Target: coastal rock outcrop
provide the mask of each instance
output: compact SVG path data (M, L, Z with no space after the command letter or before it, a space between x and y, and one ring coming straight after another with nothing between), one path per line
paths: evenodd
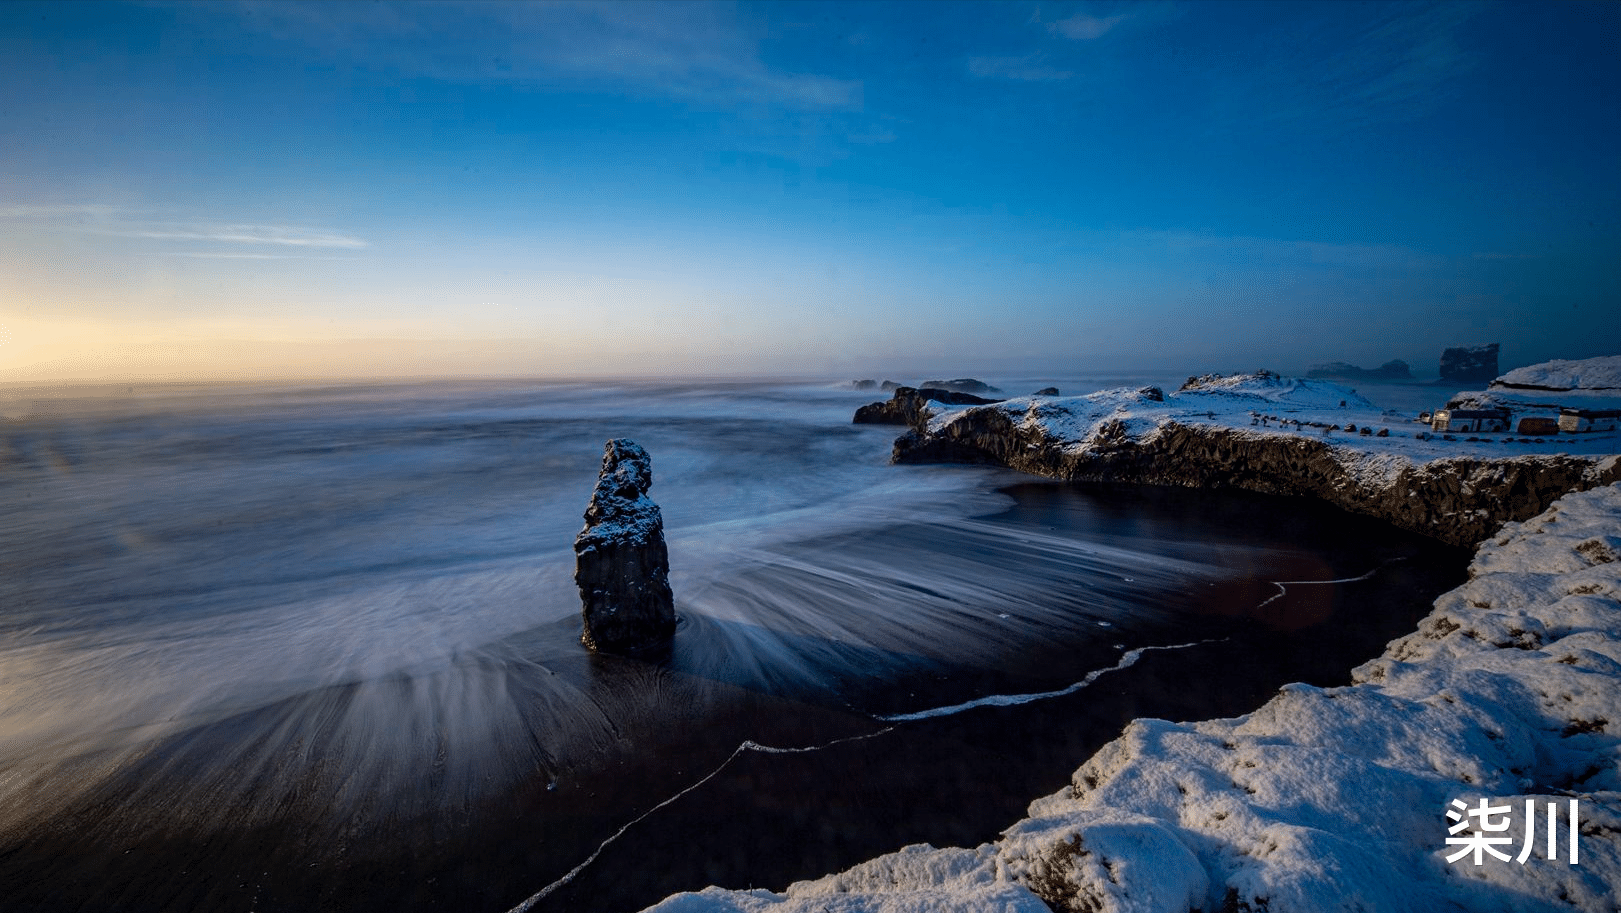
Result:
M583 644L594 651L633 654L659 647L672 637L676 624L660 508L646 495L652 483L651 458L641 446L623 438L606 442L601 471L584 517L587 523L574 542L577 561L575 578L582 600Z
M1556 453L1503 456L1461 455L1431 459L1408 457L1384 434L1381 449L1361 450L1332 435L1335 426L1323 422L1320 433L1306 434L1302 421L1254 412L1300 396L1337 411L1335 401L1370 409L1372 405L1341 386L1262 373L1194 378L1163 405L1141 391L1111 391L1071 400L1018 400L962 411L914 426L894 443L893 462L991 464L1062 480L1244 489L1274 494L1314 496L1351 512L1371 515L1456 545L1469 545L1490 536L1503 522L1533 517L1563 494L1621 480L1621 459ZM1268 429L1233 427L1234 409L1245 408L1244 421L1276 420Z
M1473 347L1457 347L1445 349L1440 359L1439 368L1440 377L1444 381L1463 383L1490 381L1498 377L1498 359L1500 344L1493 343L1488 345Z
M858 408L852 420L856 424L886 424L916 426L927 420L929 413L927 405L930 401L948 405L987 405L1000 401L938 388L914 388L902 386L896 388L890 400L873 403Z
M1303 437L1260 436L1241 431L1167 422L1148 437L1131 437L1122 424L1103 424L1093 438L1078 448L1017 426L1006 413L979 409L934 432L906 434L894 444L893 460L898 463L988 463L1063 480L1170 485L1206 488L1238 488L1274 494L1315 496L1349 511L1372 515L1453 544L1467 545L1491 535L1503 522L1533 517L1563 494L1621 480L1621 464L1565 455L1520 456L1503 460L1462 457L1423 463L1380 461L1377 465L1348 459L1328 443Z

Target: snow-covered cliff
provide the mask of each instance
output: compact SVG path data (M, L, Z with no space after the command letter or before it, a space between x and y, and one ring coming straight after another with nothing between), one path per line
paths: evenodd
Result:
M1535 439L1515 435L1471 436L1434 434L1407 415L1384 412L1339 383L1257 374L1198 378L1168 397L1155 390L1110 390L1079 397L1014 399L992 405L958 408L933 405L894 446L896 463L958 462L991 463L1047 477L1074 480L1240 488L1278 494L1308 495L1464 546L1488 537L1505 521L1533 517L1563 494L1621 480L1621 441L1614 432Z

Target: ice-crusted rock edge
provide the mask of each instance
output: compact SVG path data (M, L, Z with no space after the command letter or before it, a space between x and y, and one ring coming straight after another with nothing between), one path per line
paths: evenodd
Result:
M1309 496L1459 545L1472 545L1494 534L1502 522L1533 517L1564 493L1621 481L1621 460L1614 455L1615 436L1526 443L1508 436L1473 440L1445 440L1404 416L1386 413L1341 384L1261 373L1195 378L1175 394L1156 399L1156 391L1112 390L1061 399L1023 397L991 405L932 411L895 442L893 460L899 463L967 462L993 464L1057 479L1213 488L1230 487L1275 494ZM1610 453L1572 453L1568 450L1604 450Z
M1239 718L1180 724L1151 719L1136 720L1076 771L1068 788L1032 803L1029 816L1006 830L1000 841L969 850L914 846L785 891L681 893L649 909L658 913L808 913L812 911L1061 911L1065 913L1184 913L1189 910L1291 913L1431 911L1612 911L1621 906L1621 530L1621 484L1566 495L1534 519L1508 524L1476 552L1467 583L1443 595L1415 632L1391 642L1381 656L1353 670L1353 684L1333 689L1290 684L1260 709ZM1523 801L1580 800L1580 862L1548 858L1540 841L1527 862L1445 863L1448 803L1485 798L1514 807L1511 850L1521 846Z

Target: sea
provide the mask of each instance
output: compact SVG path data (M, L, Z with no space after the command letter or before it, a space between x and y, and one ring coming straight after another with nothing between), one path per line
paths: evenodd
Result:
M989 841L1137 716L1192 720L1246 713L1291 680L1333 686L1426 613L1433 598L1462 581L1467 552L1314 502L1241 492L1057 483L986 466L893 466L887 458L899 427L852 425L854 409L886 395L835 381L733 380L616 382L496 381L0 387L0 908L10 911L631 911L704 885L775 890L914 843L972 846ZM668 651L642 658L592 654L583 647L572 548L608 439L631 438L651 453L680 624ZM1126 373L1018 379L1013 394L1056 383L1066 393L1181 379Z

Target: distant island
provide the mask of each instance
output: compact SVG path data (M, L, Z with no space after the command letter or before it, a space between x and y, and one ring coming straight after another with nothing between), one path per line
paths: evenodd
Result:
M1397 359L1386 362L1378 368L1370 369L1363 368L1344 362L1333 362L1312 366L1305 375L1310 378L1366 379L1373 380L1412 380L1410 366L1405 362Z

